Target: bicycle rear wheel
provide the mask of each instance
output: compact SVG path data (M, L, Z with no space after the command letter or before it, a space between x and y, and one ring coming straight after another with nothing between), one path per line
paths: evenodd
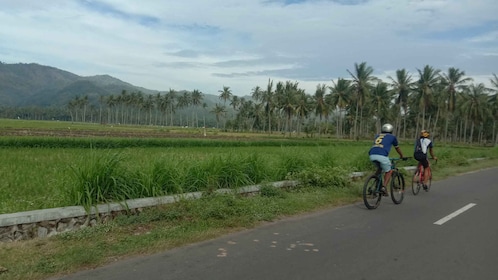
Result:
M391 198L392 200L395 204L399 204L403 201L404 197L404 196L405 183L403 175L397 171L394 171L392 175L390 187Z
M379 205L382 198L382 194L379 191L378 185L380 184L379 178L375 175L370 175L365 182L363 189L363 198L365 206L369 209L376 209Z
M412 192L415 196L416 195L419 193L421 187L420 176L419 170L418 167L414 174L412 180Z

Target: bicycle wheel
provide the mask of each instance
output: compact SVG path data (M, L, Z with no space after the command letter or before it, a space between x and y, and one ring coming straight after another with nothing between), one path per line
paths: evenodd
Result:
M403 175L396 170L396 171L393 172L391 180L390 189L391 197L392 201L396 204L400 204L403 200L404 199L404 195L405 183Z
M375 175L370 175L365 182L363 189L363 198L365 206L369 209L376 209L379 205L382 198L382 194L379 191L378 185L380 184L379 178Z
M420 178L419 179L420 175L418 167L414 174L412 180L412 192L415 196L416 195L419 193L421 186L421 182L419 182Z

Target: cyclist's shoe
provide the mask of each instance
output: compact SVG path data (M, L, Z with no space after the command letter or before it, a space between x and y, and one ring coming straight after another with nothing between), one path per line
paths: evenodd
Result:
M425 184L423 184L423 189L426 191L428 191L428 186Z
M388 196L388 192L386 188L384 187L382 187L381 190L382 195L384 196Z

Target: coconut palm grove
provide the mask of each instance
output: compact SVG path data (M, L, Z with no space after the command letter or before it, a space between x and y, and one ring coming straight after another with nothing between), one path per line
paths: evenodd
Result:
M155 94L145 94L141 92L123 92L100 97L95 101L86 96L77 96L69 102L65 108L23 108L23 118L97 123L109 125L131 125L213 127L224 131L278 134L290 137L324 137L355 140L369 138L378 131L384 122L391 122L395 127L395 134L402 138L414 138L421 129L427 129L438 141L487 145L496 145L498 141L497 123L498 117L498 76L493 73L490 81L491 89L480 83L476 83L460 69L452 67L444 71L427 65L413 73L403 69L397 70L395 76L383 80L373 75L374 69L366 63L354 63L354 68L345 72L346 78L333 79L330 84L318 84L313 94L301 89L298 82L268 80L267 85L256 85L246 97L234 95L229 86L223 86L216 101L208 105L201 90L177 91L173 89ZM6 110L3 117L16 117Z

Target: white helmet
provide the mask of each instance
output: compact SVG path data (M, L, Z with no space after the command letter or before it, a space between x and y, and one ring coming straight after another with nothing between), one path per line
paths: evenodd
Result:
M382 124L381 132L384 133L392 133L393 131L393 126L391 124L387 123L383 125Z

